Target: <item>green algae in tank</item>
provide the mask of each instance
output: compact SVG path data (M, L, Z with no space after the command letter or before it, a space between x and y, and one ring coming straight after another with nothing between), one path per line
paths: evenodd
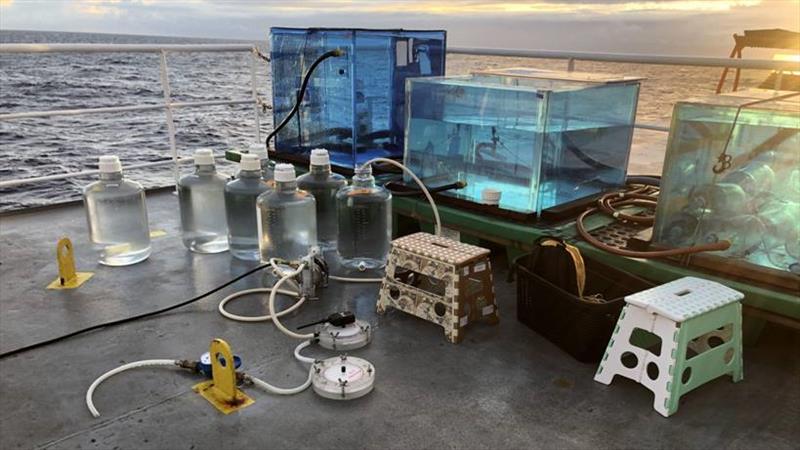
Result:
M731 241L730 249L714 254L764 267L800 274L800 108L800 93L760 90L749 90L740 92L683 101L676 104L673 115L653 236L657 243L673 247L681 247L723 240Z
M539 213L545 209L623 186L625 181L639 87L638 79L591 74L541 71L528 69L506 69L499 71L452 77L407 79L407 116L405 162L427 185L437 186L465 180L467 187L447 194L478 203L485 188L501 190L499 208L526 213Z

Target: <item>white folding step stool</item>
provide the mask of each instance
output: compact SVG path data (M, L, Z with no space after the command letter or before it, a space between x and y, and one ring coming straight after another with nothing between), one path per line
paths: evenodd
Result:
M677 412L679 397L697 387L724 374L730 374L735 383L743 379L741 312L742 294L719 283L694 277L686 277L625 297L626 302L594 379L608 386L617 374L642 384L654 393L654 409L666 417ZM661 348L659 354L630 343L635 329L645 330L661 339ZM690 348L700 353L689 358L686 353ZM716 346L711 345L711 337L722 343Z

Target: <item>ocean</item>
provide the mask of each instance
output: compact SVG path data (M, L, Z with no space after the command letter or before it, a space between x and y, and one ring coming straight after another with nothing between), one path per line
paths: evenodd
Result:
M169 159L170 153L164 110L0 121L0 181L93 169L100 154L118 154L125 165ZM159 72L159 55L146 53L26 54L0 55L0 113L163 103ZM688 97L713 93L721 69L631 64L601 63L577 61L575 70L613 73L643 77L636 121L668 125L674 102ZM170 84L174 101L193 101L247 98L251 97L250 56L246 53L171 53L168 57ZM248 145L254 141L254 114L252 104L175 110L176 145L181 155L189 156L195 148L206 147L222 150ZM253 42L247 41L223 41L211 39L54 32L0 30L0 43L113 43L120 44ZM0 189L0 212L80 199L80 188L94 177L52 181ZM564 70L566 61L540 59L447 55L447 74L465 74L479 69L521 66ZM636 130L629 168L631 174L660 174L667 133ZM173 180L170 166L130 171L125 175L149 188L169 185ZM259 65L257 80L259 95L269 101L271 89L268 63ZM755 87L768 75L764 71L744 71L741 85ZM261 116L262 138L272 127L272 116L270 112ZM266 47L266 28L265 39L256 45ZM221 170L233 172L233 167L227 166Z

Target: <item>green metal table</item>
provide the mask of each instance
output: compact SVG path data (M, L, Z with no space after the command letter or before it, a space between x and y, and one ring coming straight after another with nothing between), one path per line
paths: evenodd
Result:
M719 275L703 272L697 269L662 260L628 258L608 253L585 242L579 238L574 221L551 226L543 226L519 223L479 214L471 211L438 205L443 226L458 231L463 235L496 243L506 248L510 258L530 251L534 242L542 236L558 236L578 247L584 255L657 283L663 283L687 276L700 276L707 279L718 281L745 294L744 302L748 314L757 318L779 323L800 329L800 293L773 290L746 283ZM432 230L433 217L431 209L425 198L397 197L393 198L393 211L397 222L402 216L418 221L424 229ZM607 225L612 220L599 214L586 219L586 227L590 230Z

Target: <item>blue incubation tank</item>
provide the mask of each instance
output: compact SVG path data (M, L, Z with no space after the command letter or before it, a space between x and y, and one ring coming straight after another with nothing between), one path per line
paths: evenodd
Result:
M639 78L575 72L559 72L522 68L511 68L462 76L409 79L407 85L408 111L404 163L429 185L438 186L460 181L467 182L467 187L447 194L480 204L484 189L500 190L499 208L529 214L623 186L625 181L639 90Z
M338 48L344 50L345 56L327 59L315 70L297 116L276 136L276 157L296 161L307 161L310 150L323 147L329 151L332 164L352 168L374 157L399 157L403 156L405 115L405 80L411 77L444 75L445 65L446 31L384 30L319 28L271 28L270 35L274 123L278 123L288 114L296 100L303 77L314 60L324 53Z
M678 102L674 109L653 234L654 242L673 247L681 247L724 240L732 242L729 250L713 253L741 262L782 271L800 273L800 113L800 93L754 89L733 93L692 99Z

